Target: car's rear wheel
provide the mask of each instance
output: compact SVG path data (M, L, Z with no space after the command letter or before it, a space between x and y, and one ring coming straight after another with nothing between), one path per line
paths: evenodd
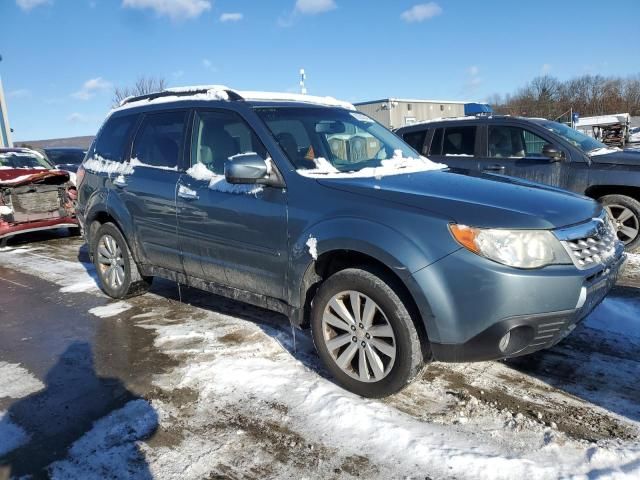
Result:
M152 282L153 277L145 277L141 275L124 238L119 229L113 223L105 223L100 226L95 234L93 248L93 257L101 289L112 298L123 299L142 294L148 291Z
M624 243L627 251L632 252L636 251L640 249L640 202L633 198L623 195L608 195L601 198L600 200L612 220L617 231L618 238Z
M329 277L320 287L313 301L311 320L312 333L317 352L340 385L357 394L367 397L383 397L401 390L418 374L424 362L419 336L405 303L400 298L392 278L381 271L364 267L342 270Z

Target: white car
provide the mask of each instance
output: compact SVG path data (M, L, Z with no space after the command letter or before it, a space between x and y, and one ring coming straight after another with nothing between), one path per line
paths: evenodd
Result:
M629 130L629 143L631 143L640 142L640 127L634 127Z

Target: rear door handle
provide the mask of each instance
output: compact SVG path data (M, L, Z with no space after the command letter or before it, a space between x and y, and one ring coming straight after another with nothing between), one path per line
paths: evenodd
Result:
M198 200L199 198L196 191L190 188L183 185L179 185L178 190L178 196L186 200Z
M496 171L501 172L505 170L505 166L503 165L495 164L494 164L486 166L483 170L486 171Z

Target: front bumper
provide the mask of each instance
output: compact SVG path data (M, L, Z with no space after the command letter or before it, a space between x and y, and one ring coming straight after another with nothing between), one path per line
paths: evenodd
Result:
M434 358L439 361L452 362L482 361L523 355L555 345L573 330L578 322L588 315L606 296L616 282L617 276L625 257L620 248L610 263L588 271L580 271L572 266L560 266L528 271L511 269L488 261L465 250L459 251L415 275L416 281L433 294L429 300L431 315L423 316L429 337ZM507 332L511 332L510 342L504 351L499 348L500 340ZM434 289L436 278L443 282Z
M38 220L29 222L17 223L0 222L0 239L13 237L18 234L68 227L66 228L74 228L79 226L76 217L58 217L54 219Z

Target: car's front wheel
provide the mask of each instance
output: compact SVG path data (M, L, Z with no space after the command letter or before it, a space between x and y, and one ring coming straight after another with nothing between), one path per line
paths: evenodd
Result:
M390 395L402 389L418 374L424 362L419 336L408 310L398 293L392 278L379 270L364 267L346 269L333 274L322 284L313 300L311 323L313 338L318 354L339 384L358 395L375 398Z
M146 277L141 275L122 234L118 228L112 223L104 223L96 231L93 244L93 258L100 286L103 291L112 298L123 299L142 294L148 291L152 282L152 277Z
M624 243L627 251L632 252L640 250L640 202L633 198L623 195L607 195L600 199L609 216L612 220L617 231L618 238Z

